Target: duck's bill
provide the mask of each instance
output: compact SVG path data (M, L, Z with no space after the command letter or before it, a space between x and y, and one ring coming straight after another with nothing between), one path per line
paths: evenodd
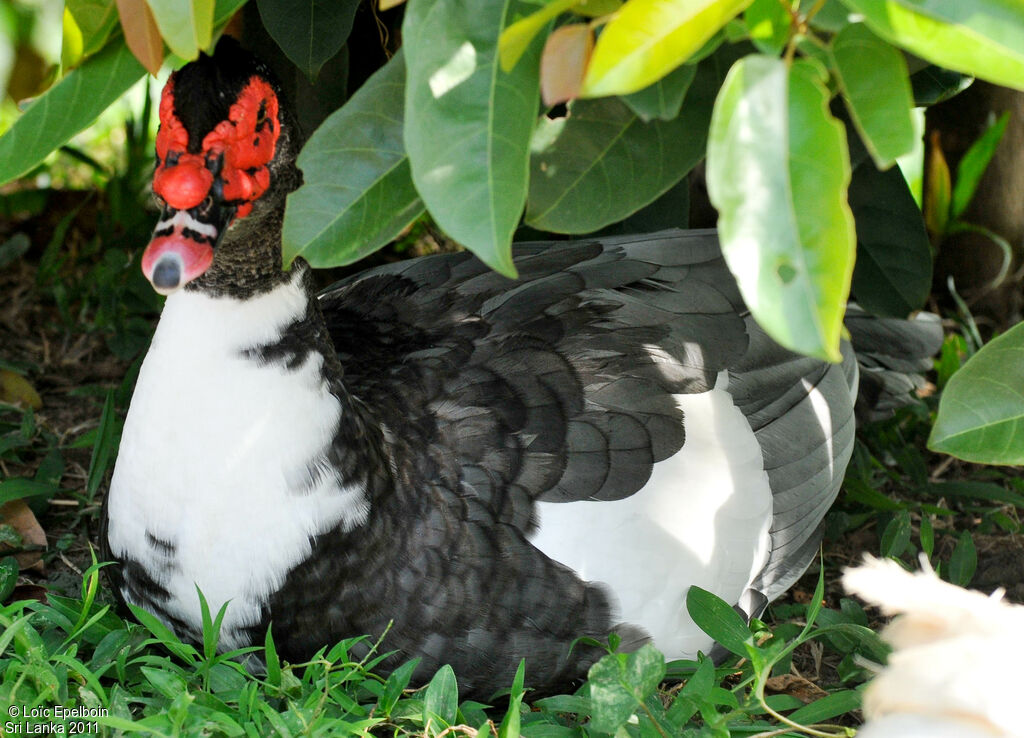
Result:
M195 216L195 210L177 210L166 206L142 259L142 271L158 293L169 295L206 272L213 262L214 250L232 216L232 209L215 207L204 217Z

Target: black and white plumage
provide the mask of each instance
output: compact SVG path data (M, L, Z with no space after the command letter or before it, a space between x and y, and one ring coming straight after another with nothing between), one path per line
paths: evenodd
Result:
M192 166L222 158L209 186L213 209L188 187L178 193L173 153L163 154L165 211L147 273L169 296L132 400L106 508L107 539L121 596L155 613L183 637L196 639L200 626L197 584L214 610L230 600L221 635L223 648L259 643L270 622L280 653L297 661L344 637L381 633L393 622L384 647L400 651L386 665L420 655L420 677L450 662L466 694L485 695L509 684L521 657L527 659L528 682L545 691L582 675L598 654L585 646L568 651L575 638L619 632L630 645L651 638L670 657L690 656L713 645L685 614L685 591L696 583L753 614L793 583L817 551L820 524L840 485L853 443L857 364L848 345L843 364L830 365L785 351L768 338L747 313L710 230L516 246L517 282L495 274L467 253L427 257L364 272L314 297L307 267L280 268L282 197L295 186L294 147L283 112L268 190L248 203L218 201L217 192L230 189L230 155L204 149L209 130L187 131ZM218 98L192 89L205 84L237 90L264 72L230 41L172 78L169 109L180 119L227 119L229 99L218 114L182 115L174 106ZM924 347L904 358L914 370L934 347L938 326L901 322L900 329ZM188 284L173 283L183 263Z

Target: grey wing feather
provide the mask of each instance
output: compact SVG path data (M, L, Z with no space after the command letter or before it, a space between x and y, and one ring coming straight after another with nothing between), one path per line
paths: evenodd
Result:
M844 342L842 364L828 364L782 349L755 326L750 326L751 342L747 356L730 371L729 391L748 419L760 445L773 497L773 520L770 532L770 559L751 586L769 602L780 595L796 581L818 551L821 522L838 493L853 446L855 429L853 401L857 386L857 364L850 345Z
M748 345L742 302L722 259L714 232L670 232L589 242L516 245L517 283L498 275L465 253L420 259L376 269L333 287L324 298L328 313L380 326L393 340L388 345L339 323L330 329L344 361L348 387L392 427L428 421L436 424L436 442L450 449L460 468L451 470L470 492L481 497L504 520L525 525L534 500L619 499L644 486L655 462L673 455L684 443L683 418L672 394L709 390L718 373L740 357ZM392 282L391 308L360 304L373 296L362 286L376 280ZM431 418L409 419L409 407L397 397L418 392ZM403 299L393 296L398 283L407 284ZM399 366L389 377L380 368Z

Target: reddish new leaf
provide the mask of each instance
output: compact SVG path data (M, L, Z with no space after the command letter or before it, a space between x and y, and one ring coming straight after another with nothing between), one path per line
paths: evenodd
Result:
M116 0L120 20L127 45L133 54L146 69L154 76L158 74L164 58L162 38L154 16L145 0Z
M572 100L578 96L594 45L593 35L589 24L573 24L559 27L548 37L542 54L540 79L542 99L547 106Z

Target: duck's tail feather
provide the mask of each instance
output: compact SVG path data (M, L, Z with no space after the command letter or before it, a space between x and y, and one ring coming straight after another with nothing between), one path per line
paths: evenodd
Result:
M932 358L940 349L943 339L943 333L940 319L932 313L920 312L912 319L881 318L868 313L858 306L851 304L847 309L845 321L856 355L860 374L859 387L855 410L858 420L863 422L877 420L890 416L895 409L909 404L914 401L916 393L926 385L924 375L932 366Z

